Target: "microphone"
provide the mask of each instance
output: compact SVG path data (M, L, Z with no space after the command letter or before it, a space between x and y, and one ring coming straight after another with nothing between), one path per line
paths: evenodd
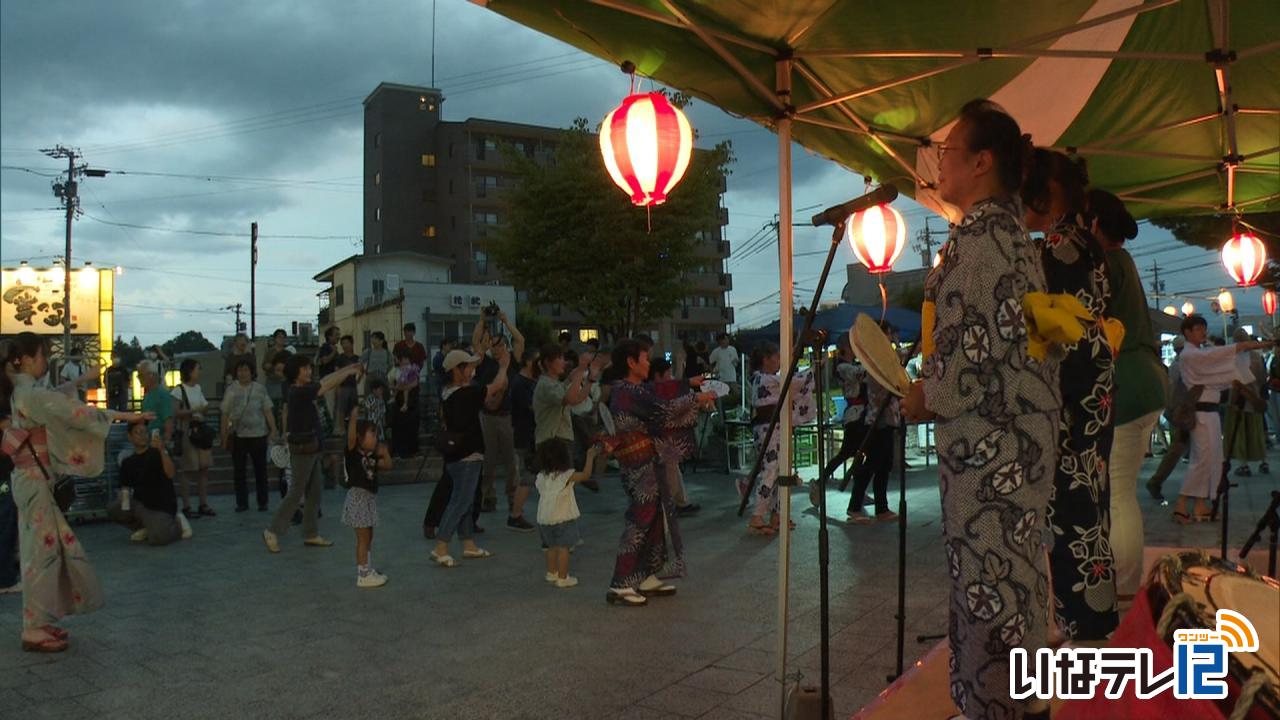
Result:
M896 187L892 185L883 185L875 190L862 196L828 208L812 217L812 226L831 225L838 225L842 223L853 213L881 204L888 203L897 198L899 193Z

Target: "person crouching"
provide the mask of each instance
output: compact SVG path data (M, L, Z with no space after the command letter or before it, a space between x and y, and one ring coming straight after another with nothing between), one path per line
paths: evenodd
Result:
M193 533L185 516L178 513L173 481L176 471L173 461L165 448L159 430L149 433L146 421L130 423L127 436L131 445L120 461L121 495L107 508L108 518L132 530L131 540L156 546L167 545L179 539L189 539Z

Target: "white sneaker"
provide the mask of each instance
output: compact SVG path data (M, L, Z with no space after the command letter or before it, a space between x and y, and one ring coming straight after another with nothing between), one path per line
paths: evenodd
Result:
M578 579L572 576L568 576L564 578L557 578L555 582L555 587L562 589L572 588L578 584Z
M363 576L358 576L357 583L357 588L375 588L380 587L386 584L388 580L386 576L381 574L376 571L372 571Z
M558 579L558 575L553 572L547 572L545 575L545 581L549 583L555 583Z
M275 533L268 529L263 531L262 535L265 543L268 549L271 553L279 553L278 539Z
M177 519L181 528L181 539L186 540L190 539L193 535L192 529L189 521L185 514L178 512Z
M130 537L130 542L137 543L145 542L148 538L148 530L144 527L133 532Z

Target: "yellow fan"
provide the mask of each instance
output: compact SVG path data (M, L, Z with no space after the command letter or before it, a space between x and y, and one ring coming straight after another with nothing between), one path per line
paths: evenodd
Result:
M866 314L860 314L849 332L850 343L855 355L867 371L880 385L899 397L904 397L909 391L911 382L888 338L877 323Z

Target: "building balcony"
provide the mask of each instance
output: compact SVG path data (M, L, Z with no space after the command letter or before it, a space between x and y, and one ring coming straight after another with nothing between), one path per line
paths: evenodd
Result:
M723 292L733 290L732 275L728 273L692 273L687 276L693 290L701 292Z
M717 307L684 307L677 311L677 318L684 323L720 327L733 322L733 309Z
M693 247L695 256L702 258L710 258L723 259L728 257L730 249L730 241L718 240L707 242L696 242Z

